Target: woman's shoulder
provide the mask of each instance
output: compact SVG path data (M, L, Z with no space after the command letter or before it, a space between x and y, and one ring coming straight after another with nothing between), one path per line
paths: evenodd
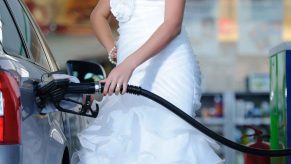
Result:
M110 6L112 14L114 15L119 22L125 22L129 20L132 15L135 5L135 0L110 0Z

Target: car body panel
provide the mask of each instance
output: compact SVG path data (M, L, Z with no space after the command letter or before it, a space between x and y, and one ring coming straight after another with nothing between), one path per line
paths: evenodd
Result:
M35 87L34 83L42 80L43 75L59 70L46 43L39 29L30 15L28 11L24 6L21 0L0 0L0 16L4 8L9 11L10 15L14 20L15 27L18 29L18 32L7 34L12 37L20 37L24 47L25 48L18 52L26 52L26 56L22 56L15 54L7 53L0 44L0 71L7 71L11 73L11 75L19 80L19 86L21 97L21 115L22 119L21 126L21 143L18 145L0 145L0 164L12 164L16 163L25 164L55 164L62 163L63 155L66 149L68 149L71 156L79 150L80 144L77 135L83 129L87 127L89 123L85 117L59 112L59 111L46 114L40 114L40 108L36 105L35 96ZM40 44L50 69L45 68L40 64L35 62L31 57L35 54L29 50L31 44L26 42L33 41L35 39L40 42ZM24 35L30 35L30 32L21 29L23 25L26 28L31 28L38 38L29 38ZM26 24L21 25L23 14L21 12L25 12L30 21ZM3 22L4 26L1 28L8 28L6 22ZM3 42L10 40L8 39L3 35ZM46 106L46 108L55 108L52 106ZM5 21L7 21L7 15L5 15ZM51 109L51 111L55 111L55 109Z
M0 163L5 162L5 164L21 164L21 157L22 159L21 152L21 145L1 145L0 148L0 161L1 161Z

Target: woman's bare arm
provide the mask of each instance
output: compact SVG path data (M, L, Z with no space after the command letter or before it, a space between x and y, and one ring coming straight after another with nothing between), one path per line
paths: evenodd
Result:
M112 48L113 48L115 44L114 42L114 38L112 34L111 29L109 25L108 18L109 18L111 14L110 9L110 0L99 0L98 4L96 6L92 12L90 16L90 20L95 34L100 43L104 46L108 53Z
M106 80L104 80L105 84L103 92L103 95L108 95L106 94L112 95L114 91L119 94L120 88L116 86L122 85L123 88L122 93L123 95L127 89L127 84L131 76L134 69L147 60L155 55L168 45L176 36L180 34L181 30L185 4L185 0L165 0L165 12L164 21L146 42L137 50L132 54L127 57L124 61L112 70Z
M160 51L173 40L176 36L180 34L181 30L182 23L185 4L185 0L165 0L165 16L164 21L159 27L147 41L147 42L131 55L127 59L132 61L133 67L136 67L155 55Z

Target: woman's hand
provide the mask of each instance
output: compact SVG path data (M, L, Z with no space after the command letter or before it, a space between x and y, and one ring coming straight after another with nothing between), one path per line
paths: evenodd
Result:
M128 82L135 68L130 62L129 60L124 60L121 64L117 65L110 73L108 77L106 79L101 81L102 82L100 83L105 82L105 84L103 92L103 96L105 96L108 94L110 97L114 91L116 95L120 93L123 94L125 94L127 89Z

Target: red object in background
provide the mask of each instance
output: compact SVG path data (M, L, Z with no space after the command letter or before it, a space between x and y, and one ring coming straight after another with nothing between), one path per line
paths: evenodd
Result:
M35 7L33 2L30 0L24 0L25 3L30 11L32 11L34 8Z
M34 17L38 25L43 33L47 33L50 32L49 25L49 24L45 23L41 20L40 20L38 16L37 18L35 13L37 9L40 13L41 12L43 19L48 19L47 16L48 14L43 6L38 6L31 0L24 0L25 3L27 7Z
M236 25L234 20L227 18L220 18L219 21L219 33L222 34L228 34L234 32L236 28Z
M249 126L246 127L254 130L256 132L252 135L247 135L250 136L254 136L255 140L256 140L255 142L248 145L248 147L250 147L260 149L264 149L269 150L270 148L269 144L263 141L262 136L262 131L256 128ZM270 158L268 157L261 156L257 156L249 154L245 154L244 157L244 163L247 164L270 164Z

